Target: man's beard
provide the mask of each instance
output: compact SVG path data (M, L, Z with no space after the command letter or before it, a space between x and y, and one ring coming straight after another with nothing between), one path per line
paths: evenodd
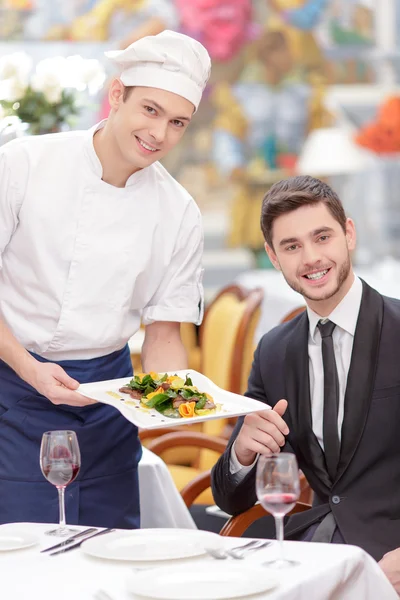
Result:
M349 275L351 268L350 254L348 252L346 261L342 264L339 270L337 284L334 290L330 292L327 292L325 296L314 297L310 295L310 292L306 292L301 285L294 281L291 281L286 277L284 272L282 270L282 273L288 285L296 292L302 295L306 299L313 301L319 301L326 300L332 297L338 293L341 288L343 284L347 279Z

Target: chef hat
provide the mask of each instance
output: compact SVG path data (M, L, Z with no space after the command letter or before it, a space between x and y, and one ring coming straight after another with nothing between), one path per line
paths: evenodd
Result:
M109 58L121 69L120 79L125 86L142 86L162 89L180 95L194 104L196 111L200 102L203 91L210 76L211 62L208 52L201 43L188 36L175 32L166 30L157 35L144 37L136 41L124 50L107 52L104 54Z

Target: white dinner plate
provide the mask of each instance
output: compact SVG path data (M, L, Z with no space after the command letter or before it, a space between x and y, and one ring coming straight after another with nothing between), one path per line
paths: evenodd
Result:
M18 526L6 526L0 529L0 552L11 551L31 547L39 542L39 536L31 532L27 531L25 532Z
M127 581L127 590L138 596L160 600L220 600L241 599L251 595L268 591L276 587L278 583L277 579L265 568L229 562L225 563L199 562L190 566L164 567L133 573Z
M205 547L221 547L220 537L216 534L208 531L179 529L140 529L138 530L119 531L102 536L95 537L84 542L81 547L84 552L97 558L127 561L154 561L179 559L195 557L205 554Z
M119 379L83 384L77 389L81 394L106 404L116 407L125 418L139 427L146 429L155 429L171 425L175 426L221 418L230 418L270 408L269 406L259 401L223 390L202 374L190 369L179 371L170 371L170 375L177 375L185 379L186 375L190 376L193 383L200 392L210 394L216 404L220 405L220 410L210 415L201 416L197 415L187 418L170 418L163 415L154 409L149 409L142 406L139 400L134 400L127 394L119 392L119 389L130 381L129 377Z

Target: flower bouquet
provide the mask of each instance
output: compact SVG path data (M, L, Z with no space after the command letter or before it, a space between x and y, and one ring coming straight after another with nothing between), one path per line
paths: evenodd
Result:
M28 124L30 134L47 133L58 131L63 127L72 125L87 100L87 94L93 95L101 88L105 80L105 71L97 59L85 59L77 55L66 58L60 56L43 59L34 68L31 57L22 51L0 57L0 103L4 116L17 116L21 122Z

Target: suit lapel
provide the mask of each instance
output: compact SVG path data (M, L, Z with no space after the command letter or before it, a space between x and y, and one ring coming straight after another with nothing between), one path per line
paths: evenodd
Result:
M361 438L366 423L373 390L378 359L380 339L383 317L383 301L382 296L363 281L363 294L354 339L352 354L345 395L344 412L341 439L341 448L336 481L341 477L353 457Z
M309 375L308 339L309 325L307 313L305 311L298 319L288 340L287 345L285 365L285 375L286 397L288 401L289 412L295 433L295 441L304 459L306 464L312 465L312 470L315 476L326 486L330 489L331 483L326 467L324 454L312 429Z

